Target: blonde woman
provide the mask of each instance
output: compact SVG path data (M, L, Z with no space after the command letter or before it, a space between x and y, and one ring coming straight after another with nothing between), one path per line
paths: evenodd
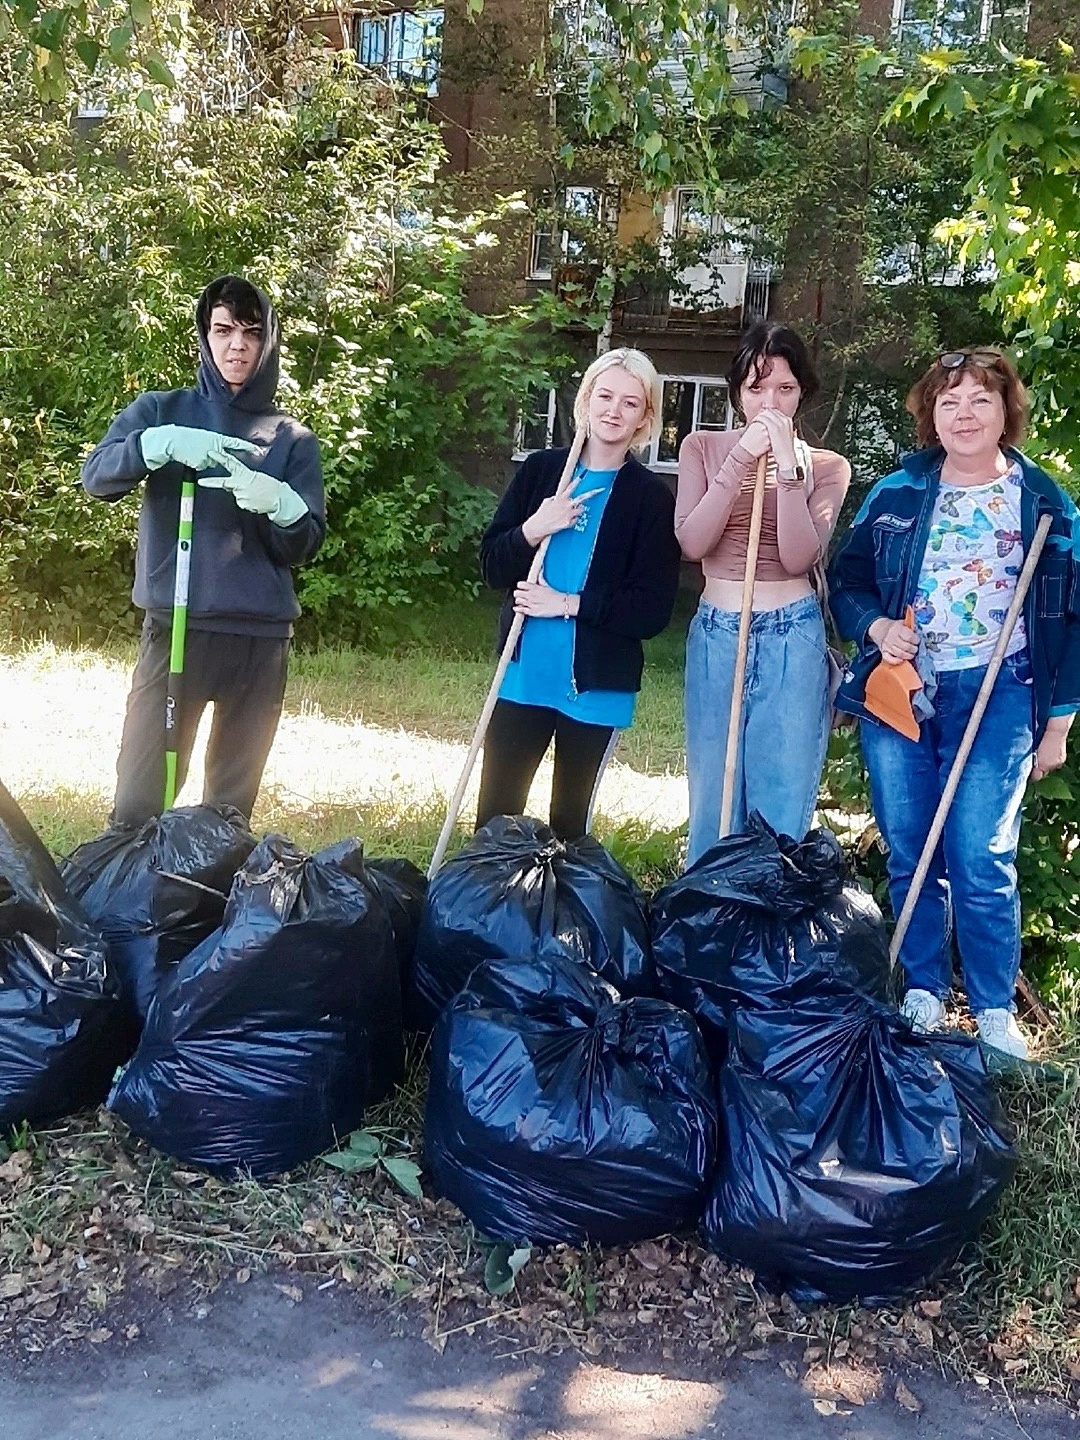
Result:
M500 644L506 640L515 610L527 618L486 734L477 827L499 814L522 814L536 769L553 738L555 747L550 824L561 839L577 839L588 831L596 787L621 731L632 723L643 667L642 641L661 632L670 621L678 584L680 555L674 536L674 501L667 485L628 452L649 443L659 429L661 385L650 359L638 350L622 348L601 355L585 373L574 403L574 422L588 434L571 487L561 495L555 494L567 454L564 448L531 454L514 476L481 542L480 557L485 583L507 591L500 622ZM526 580L534 554L545 537L552 536L539 582Z

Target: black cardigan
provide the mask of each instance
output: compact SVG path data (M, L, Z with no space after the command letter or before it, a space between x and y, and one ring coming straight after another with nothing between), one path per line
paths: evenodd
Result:
M618 472L605 507L580 600L574 651L574 682L579 690L639 691L644 661L641 641L659 633L670 623L679 581L680 549L674 534L674 498L665 483L634 458L628 457ZM534 513L542 500L554 494L568 453L566 449L537 451L526 459L512 479L480 544L480 563L486 584L507 590L500 617L499 646L504 644L513 619L513 586L527 578L535 552L522 533L522 524Z

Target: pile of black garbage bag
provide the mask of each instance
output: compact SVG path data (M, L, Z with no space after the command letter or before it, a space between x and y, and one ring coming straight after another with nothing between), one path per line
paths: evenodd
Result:
M222 1174L242 1170L265 1177L315 1157L360 1125L366 1107L390 1094L403 1072L402 996L410 971L427 880L408 860L366 860L359 841L347 841L309 857L279 835L257 844L240 812L207 806L174 809L136 829L111 828L56 866L10 796L0 786L0 1124L40 1123L105 1100L139 1135L172 1156Z
M885 927L873 899L849 879L835 837L818 830L798 844L753 823L750 833L722 841L650 903L614 858L592 838L565 844L545 825L522 816L493 819L428 882L407 860L369 860L355 839L309 855L278 834L257 842L239 812L202 806L173 810L137 829L111 829L56 866L9 794L0 785L0 1127L45 1123L103 1100L144 1140L179 1160L218 1173L279 1174L341 1142L402 1078L404 1028L432 1031L425 1150L431 1181L493 1241L616 1245L699 1224L713 1250L802 1299L883 1301L919 1287L951 1263L993 1207L1017 1164L1010 1135L976 1042L960 1035L915 1035L896 1011Z
M434 1026L425 1144L431 1179L492 1240L540 1243L628 1242L700 1221L709 1247L802 1299L880 1301L920 1287L949 1264L982 1224L1017 1163L1008 1129L976 1042L963 1036L917 1036L896 1012L886 932L877 905L848 877L836 838L821 830L797 844L754 822L751 832L721 842L653 900L649 934L641 928L646 903L620 867L592 840L565 845L537 821L504 817L490 824L433 879L419 932L413 1004Z

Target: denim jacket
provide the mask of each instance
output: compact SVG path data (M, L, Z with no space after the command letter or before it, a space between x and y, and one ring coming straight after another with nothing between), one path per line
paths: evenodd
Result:
M945 451L937 445L906 456L902 468L876 483L847 531L828 569L830 605L840 635L858 644L835 701L838 709L859 716L866 714L864 703L866 679L881 657L866 632L879 617L901 618L915 595L939 486ZM1039 742L1049 717L1080 711L1080 596L1077 583L1080 560L1080 515L1070 498L1038 466L1012 448L1005 453L1021 467L1021 526L1025 550L1030 544L1040 517L1049 512L1054 518L1023 608L1033 673L1035 742Z

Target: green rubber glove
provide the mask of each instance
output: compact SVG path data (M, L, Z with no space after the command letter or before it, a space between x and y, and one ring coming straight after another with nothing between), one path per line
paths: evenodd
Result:
M172 460L196 471L207 469L216 463L211 457L211 451L221 452L231 450L254 451L257 447L249 441L194 427L167 424L143 430L139 441L141 453L148 469L156 470Z
M211 463L222 466L227 472L224 476L200 476L199 485L208 488L222 488L231 491L239 508L252 513L265 515L276 525L286 527L293 524L309 511L307 504L294 489L284 482L245 466L226 450L218 450L211 455Z

